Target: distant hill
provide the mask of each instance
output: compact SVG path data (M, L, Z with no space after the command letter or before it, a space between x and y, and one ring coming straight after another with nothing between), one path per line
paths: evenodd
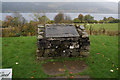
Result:
M104 13L117 14L118 12L118 3L112 2L3 2L2 5L2 12L4 13L13 12L17 12L15 11L23 13L26 12L24 13L40 12L48 12L46 13L53 12L74 12L89 13Z

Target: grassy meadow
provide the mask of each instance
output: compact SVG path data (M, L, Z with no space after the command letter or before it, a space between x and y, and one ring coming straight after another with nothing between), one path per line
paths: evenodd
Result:
M102 28L103 28L107 31L118 31L118 23L106 23L104 24L90 24L86 26L86 29L90 30L89 29L91 25L93 26L91 27L95 30L98 30Z
M13 78L32 78L30 77L39 78L47 78L52 76L45 74L43 70L41 65L44 63L46 63L46 61L41 61L41 62L36 60L36 55L35 57L36 52L37 44L36 46L37 38L36 36L29 37L31 36L26 37L20 36L22 37L3 37L2 40L2 67L5 68L12 68L13 70ZM75 58L51 59L47 61L56 61L73 60L77 60L75 59L82 60L80 59L85 60L88 66L88 67L85 71L81 73L77 73L77 74L84 75L88 75L92 78L114 78L118 77L118 36L97 35L96 35L91 35L90 38L91 43L90 44L90 53L89 57L83 58ZM90 25L92 25L93 29L98 30L103 27L108 31L118 31L118 24L116 23L113 24L88 24L86 29L90 29ZM64 76L66 76L70 74L66 72ZM113 72L109 71L112 70L113 70Z
M30 77L39 78L43 78L52 77L49 75L45 74L41 66L45 61L40 62L36 61L36 55L35 57L36 51L36 47L37 37L35 36L31 37L6 37L2 38L2 67L5 68L12 68L13 70L13 78L32 78ZM86 58L81 58L84 60L85 60L88 66L88 68L83 72L77 74L84 75L88 75L92 78L114 78L118 77L118 69L117 71L118 65L118 37L116 36L103 36L105 35L96 36L92 35L91 37L90 35L91 47L90 52L90 56ZM53 59L47 61L52 61L71 60L82 59L80 58L69 58L65 59ZM115 71L114 72L110 72L111 69ZM66 76L70 73L66 73L65 76Z

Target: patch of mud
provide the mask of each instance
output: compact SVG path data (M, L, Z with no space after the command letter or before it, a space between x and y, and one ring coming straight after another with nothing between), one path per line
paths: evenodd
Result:
M76 60L78 61L64 61L64 65L66 65L66 69L70 72L74 73L83 72L87 67L86 63L84 62L86 61L82 61Z
M49 75L55 75L60 74L64 74L65 70L64 65L62 62L49 62L42 65L43 68L45 73Z

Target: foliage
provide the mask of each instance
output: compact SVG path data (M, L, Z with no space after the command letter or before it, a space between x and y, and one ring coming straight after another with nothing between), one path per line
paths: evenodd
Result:
M17 36L15 37L22 36L32 36L37 34L37 25L40 24L41 21L41 24L46 21L47 22L51 21L45 16L43 16L39 17L39 21L38 22L36 21L32 21L32 20L28 23L23 16L19 13L14 13L13 16L15 17L10 16L6 16L5 20L1 23L3 23L2 26L2 36L5 37L13 37Z
M62 23L64 20L64 14L63 13L59 13L55 16L54 21L56 23Z
M50 20L45 14L40 14L42 13L39 14L35 13L33 17L33 20L29 21L31 22L27 22L27 20L21 15L23 14L18 13L14 13L10 16L11 15L7 16L6 17L4 21L2 21L2 34L3 32L2 36L5 37L21 36L32 36L37 34L37 25L40 24L44 25L45 24L63 23L77 23L75 24L80 23L85 23L83 24L87 23L85 24L90 23L95 23L93 24L100 23L119 23L120 21L119 19L116 19L112 17L107 17L109 18L104 17L103 20L97 21L98 20L94 20L94 17L90 15L89 14L84 16L81 14L78 15L78 18L76 18L72 20L71 21L71 17L68 15L64 15L63 13L59 13L55 16L54 20Z
M78 18L81 22L82 23L84 19L84 17L81 13L80 15L79 13Z
M109 18L104 17L102 21L103 22L99 21L102 23L104 22L105 23L119 23L120 21L119 19L116 19L112 17L107 17Z
M49 24L53 24L55 22L52 20L50 20Z
M109 20L105 17L102 19L105 21Z
M95 18L94 17L90 15L89 14L84 16L81 14L79 14L77 19L76 17L73 21L75 23L98 23L98 21L93 19Z
M89 22L88 23L92 21L93 19L94 21L94 17L88 14L87 16L86 14L84 18L85 22Z
M80 23L81 21L77 18L76 18L72 21L75 23Z
M45 16L42 16L38 18L40 23L43 24L50 22L50 20L47 16L43 15Z
M99 23L104 23L104 20L100 20Z
M55 16L54 21L56 23L72 23L71 17L68 15L64 15L63 13L59 13Z

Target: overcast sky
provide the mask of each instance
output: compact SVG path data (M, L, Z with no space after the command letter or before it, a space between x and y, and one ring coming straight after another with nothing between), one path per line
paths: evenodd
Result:
M116 2L120 1L120 0L0 0L0 1L5 2Z

